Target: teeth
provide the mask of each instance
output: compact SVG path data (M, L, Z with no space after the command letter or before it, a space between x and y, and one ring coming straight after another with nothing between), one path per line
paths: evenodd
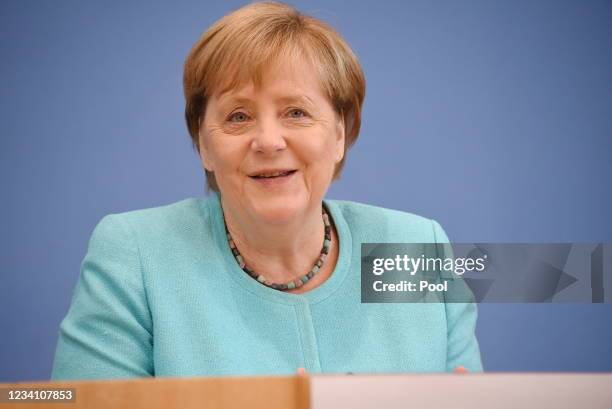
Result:
M289 171L286 171L282 172L276 172L268 174L261 174L256 176L258 177L262 177L267 178L279 176L283 175L283 176L288 174L291 172Z

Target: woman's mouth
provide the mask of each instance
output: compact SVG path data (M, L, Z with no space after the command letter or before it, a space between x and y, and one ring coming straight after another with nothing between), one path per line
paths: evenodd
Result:
M274 186L281 185L290 180L297 170L283 170L285 171L264 172L254 175L248 176L253 180L264 186Z
M252 178L261 179L267 179L280 177L284 177L292 174L296 172L296 170L289 170L285 171L279 171L266 173L262 173L257 175L251 176Z

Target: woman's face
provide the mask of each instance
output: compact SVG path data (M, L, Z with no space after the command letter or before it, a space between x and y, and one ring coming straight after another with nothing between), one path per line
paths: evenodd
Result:
M344 124L341 116L337 114L321 87L315 69L304 60L296 63L278 64L264 73L260 87L255 87L252 82L221 94L212 95L208 101L199 137L201 158L205 169L214 172L224 203L251 218L270 223L285 223L311 210L320 208L321 201L331 182L336 164L342 159L344 152Z

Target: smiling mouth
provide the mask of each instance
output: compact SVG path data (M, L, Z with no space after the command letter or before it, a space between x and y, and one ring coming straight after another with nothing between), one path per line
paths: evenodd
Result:
M291 171L286 171L276 172L268 174L264 174L258 175L248 176L254 179L272 179L286 177L291 175L297 171L295 170L289 170Z

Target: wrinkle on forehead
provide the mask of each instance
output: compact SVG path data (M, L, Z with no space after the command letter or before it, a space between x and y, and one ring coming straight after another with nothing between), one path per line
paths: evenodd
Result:
M253 62L249 64L244 64L237 60L228 66L232 67L224 71L222 76L215 83L219 85L210 91L210 95L215 95L218 99L222 99L229 94L238 94L242 91L251 87L255 90L259 90L266 85L266 80L275 78L287 72L301 73L310 68L315 75L319 89L329 98L330 94L326 88L323 77L324 73L318 68L315 60L305 47L295 47L285 46L272 53L263 53L256 56L259 58L245 58Z
M288 65L278 62L265 71L259 84L255 84L253 79L244 84L240 84L235 88L231 88L219 95L215 95L217 102L222 105L229 104L250 104L259 92L264 91L271 100L280 105L292 104L292 103L310 106L316 106L321 97L327 99L316 73L307 63L292 63Z

